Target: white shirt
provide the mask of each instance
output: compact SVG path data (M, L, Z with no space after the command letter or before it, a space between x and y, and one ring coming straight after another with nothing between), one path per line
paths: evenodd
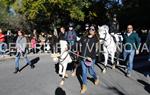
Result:
M129 36L133 33L131 32L127 33L127 35Z

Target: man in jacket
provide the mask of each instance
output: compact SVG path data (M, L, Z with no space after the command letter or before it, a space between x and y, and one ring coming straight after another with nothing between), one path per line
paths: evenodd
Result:
M124 42L123 40L124 44L124 50L123 54L124 60L126 60L128 62L127 65L127 77L131 77L131 73L133 69L133 62L135 53L135 51L137 55L139 53L138 49L140 41L140 40L137 33L133 31L133 26L132 25L128 25L127 27L127 31L124 35Z

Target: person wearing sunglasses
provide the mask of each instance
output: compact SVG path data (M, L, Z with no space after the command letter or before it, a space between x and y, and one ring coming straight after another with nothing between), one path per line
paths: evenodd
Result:
M126 76L129 77L131 77L131 75L133 68L133 62L135 54L135 53L138 54L139 54L139 50L137 50L139 46L140 42L140 38L139 38L137 33L135 31L134 33L133 26L132 25L128 25L127 28L127 32L125 33L123 38L125 39L123 40L124 46L124 50L123 55L124 59L127 63L127 72Z
M81 55L81 56L85 57L80 59L80 63L82 68L82 82L83 82L81 90L81 94L84 94L87 90L87 72L88 70L91 76L92 76L94 80L94 84L97 85L99 84L99 80L96 74L94 67L95 62L96 58L96 45L98 42L96 35L96 27L96 26L94 25L90 26L89 30L88 34L89 33L87 36L83 36L80 41L81 49L80 51Z

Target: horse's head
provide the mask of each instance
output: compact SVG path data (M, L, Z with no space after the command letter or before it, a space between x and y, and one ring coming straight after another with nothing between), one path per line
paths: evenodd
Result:
M103 26L98 26L98 33L100 34L104 32L107 33L109 33L109 27L106 25L101 25Z
M100 37L100 41L104 40L102 41L104 41L109 33L109 27L106 25L102 25L104 26L98 26L98 32Z

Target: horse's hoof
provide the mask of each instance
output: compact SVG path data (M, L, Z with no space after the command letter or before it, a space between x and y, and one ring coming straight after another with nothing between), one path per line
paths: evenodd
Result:
M115 69L116 68L114 64L112 67L112 69Z
M105 74L106 73L106 69L103 69L102 73Z
M119 63L118 60L116 65L119 66Z
M63 86L64 85L64 81L63 79L60 83L60 86Z

